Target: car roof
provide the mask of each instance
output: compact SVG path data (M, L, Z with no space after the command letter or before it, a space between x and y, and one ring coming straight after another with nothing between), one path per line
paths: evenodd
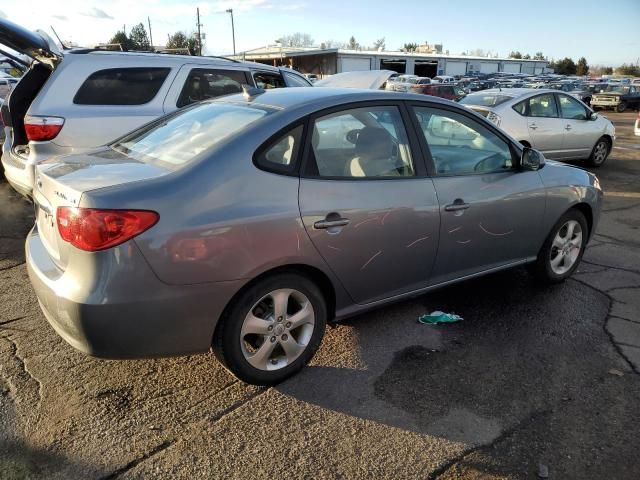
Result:
M243 94L228 95L211 101L217 103L248 103L276 108L282 110L294 109L300 107L308 107L314 109L328 108L340 104L363 101L388 100L394 101L401 100L414 100L423 101L428 100L435 103L450 104L455 103L436 97L426 96L421 94L403 93L379 90L321 87L302 87L298 88L270 89L251 97Z
M509 96L515 98L525 97L529 95L538 95L544 93L558 93L558 91L553 89L543 89L521 88L515 88L501 89L495 88L493 89L489 89L478 92L474 92L468 95L480 95L489 93L498 94Z
M67 51L63 54L67 58L81 58L85 56L88 58L98 58L103 56L114 57L121 59L126 62L134 62L141 58L150 59L157 58L158 60L167 64L181 64L185 63L235 67L243 67L275 72L279 71L278 68L268 65L255 62L233 60L224 57L208 56L199 56L168 54L151 52L123 51L115 51L96 49L84 49L80 48ZM298 73L293 70L290 71Z

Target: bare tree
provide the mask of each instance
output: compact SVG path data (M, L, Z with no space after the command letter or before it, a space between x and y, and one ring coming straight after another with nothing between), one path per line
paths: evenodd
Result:
M313 46L314 40L309 34L298 32L295 33L281 36L279 40L283 46L290 47L309 47Z
M373 50L378 51L384 51L386 46L385 37L383 37L376 40L373 45Z

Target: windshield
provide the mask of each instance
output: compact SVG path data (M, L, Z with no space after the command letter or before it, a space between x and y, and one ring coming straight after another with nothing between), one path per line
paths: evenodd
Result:
M202 103L182 111L176 115L171 115L160 122L144 128L135 132L112 145L114 149L134 159L150 163L159 162L164 166L175 169L187 164L197 156L219 142L242 130L273 111L262 107L220 103Z
M608 85L604 91L607 92L626 93L630 90L628 86L616 85Z
M512 99L513 97L505 95L486 93L488 94L476 94L468 95L458 102L462 104L478 106L491 107L499 105L507 101Z

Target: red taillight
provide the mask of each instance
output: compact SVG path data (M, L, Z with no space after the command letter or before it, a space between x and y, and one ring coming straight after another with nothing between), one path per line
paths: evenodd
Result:
M158 213L152 211L134 210L108 210L85 208L58 207L56 214L58 228L61 238L82 250L91 251L104 250L120 244L140 234L154 225L159 219Z
M54 139L61 130L64 124L64 118L58 117L40 117L28 115L24 117L24 126L28 141L46 141Z

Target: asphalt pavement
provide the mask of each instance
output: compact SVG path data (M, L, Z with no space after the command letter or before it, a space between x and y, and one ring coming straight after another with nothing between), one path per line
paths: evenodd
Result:
M632 136L633 113L603 113L616 123L618 140L610 158L597 172L605 191L605 204L598 230L575 277L558 286L541 287L521 268L453 286L354 318L330 329L311 367L275 388L257 388L238 382L217 363L212 353L180 358L131 361L103 361L76 352L53 332L40 312L24 266L24 238L33 223L32 207L0 182L0 478L69 479L207 478L482 479L554 478L559 479L639 479L640 375L640 137ZM463 315L461 323L433 326L417 324L418 315L438 309Z

